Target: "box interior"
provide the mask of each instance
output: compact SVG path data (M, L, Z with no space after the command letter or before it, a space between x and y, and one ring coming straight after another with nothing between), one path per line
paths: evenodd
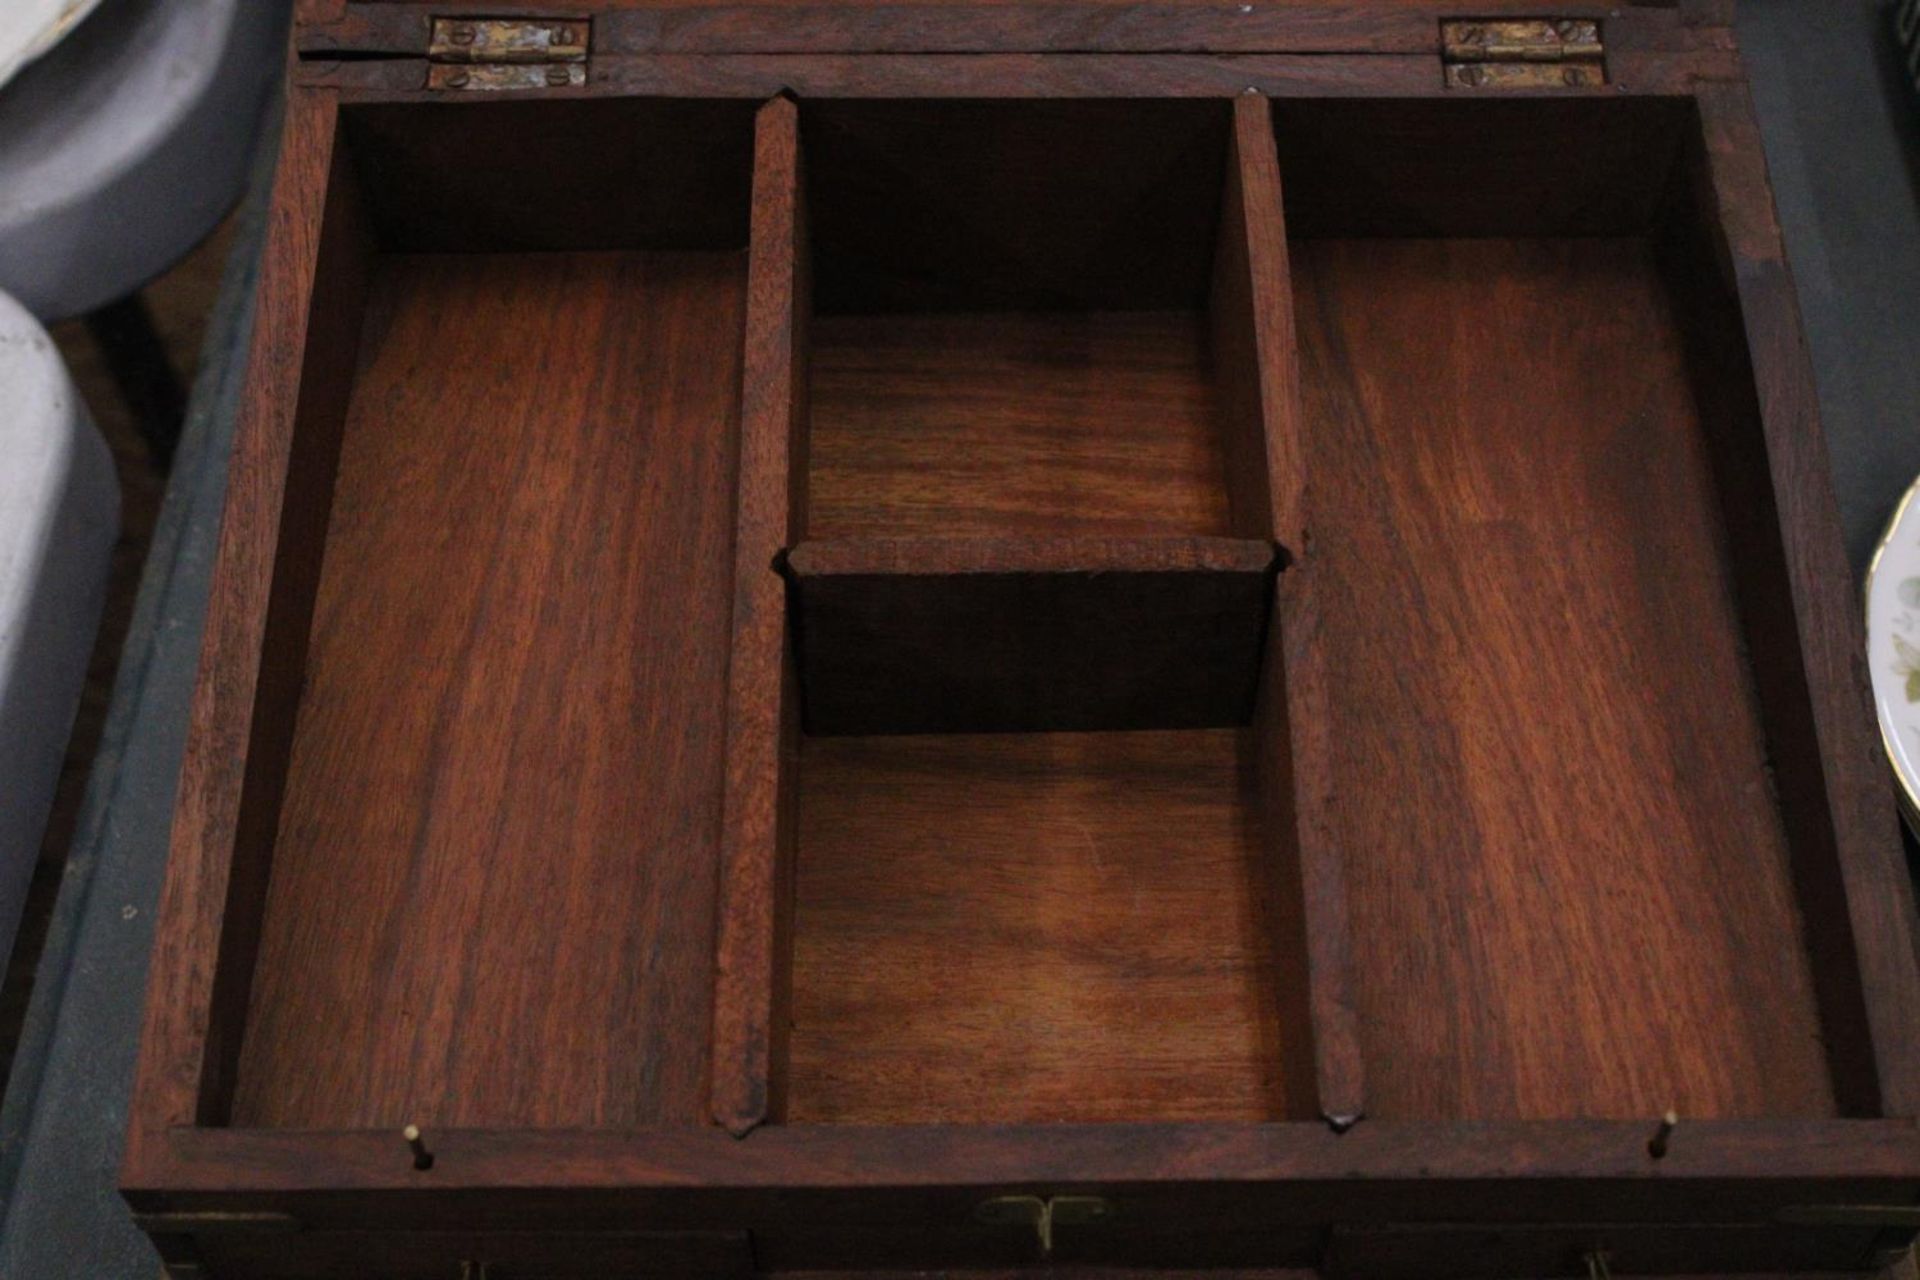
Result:
M1253 692L1197 724L1103 722L1098 732L795 734L783 798L794 807L775 1122L889 1124L1312 1119L1320 1114L1305 938L1324 923L1300 912L1301 831L1336 846L1348 888L1351 978L1370 1116L1419 1120L1872 1115L1872 1088L1837 1076L1860 993L1806 946L1805 905L1835 882L1814 809L1771 773L1803 720L1800 676L1754 660L1793 629L1741 322L1699 194L1698 120L1686 102L1582 100L1276 103L1300 417L1275 422L1232 386L1248 320L1220 295L1221 263L1244 249L1222 203L1237 163L1227 102L802 102L807 281L796 477L802 539L826 545L908 540L874 563L955 565L951 544L999 540L1014 610L1058 607L1047 581L1085 573L1091 539L1115 562L1217 538L1267 542L1279 584L1232 598L1268 654ZM283 544L236 864L237 925L224 943L208 1122L263 1127L636 1127L706 1123L742 362L755 103L587 100L351 108L335 178L315 308L352 317L336 403L303 385L297 462ZM1228 465L1292 430L1308 477L1307 548L1273 548L1263 480L1250 499ZM1272 780L1304 734L1327 742L1330 785L1300 797ZM1308 646L1325 724L1289 726L1287 645ZM1304 640L1269 622L1291 574L1315 603Z

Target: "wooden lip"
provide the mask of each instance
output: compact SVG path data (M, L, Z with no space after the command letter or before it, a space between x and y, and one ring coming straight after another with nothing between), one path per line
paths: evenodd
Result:
M1285 566L1285 552L1268 541L1215 537L1117 538L1087 537L991 538L913 538L805 540L787 552L784 565L792 577L1007 575L1021 574L1204 573L1265 574Z
M1252 52L1440 54L1442 16L1459 17L1460 9L1422 0L1239 3L1235 0L1153 2L830 4L642 3L638 0L603 0L574 8L574 19L593 22L592 58L671 53L901 53L1088 52L1167 53ZM343 55L425 56L431 18L445 13L446 5L411 0L351 1L308 13L298 25L295 44L300 56L321 59ZM1694 7L1680 12L1667 4L1564 0L1551 7L1554 17L1602 20L1607 50L1691 52L1732 47L1728 16ZM1539 16L1538 0L1484 0L1468 8L1472 17ZM489 4L466 5L464 14L486 17ZM508 3L491 11L505 15L527 7Z
M1118 1184L1280 1184L1367 1179L1403 1181L1579 1179L1604 1182L1743 1183L1804 1200L1806 1180L1896 1181L1920 1192L1920 1128L1895 1120L1682 1120L1666 1158L1655 1160L1646 1151L1658 1117L1643 1120L1494 1122L1363 1121L1342 1135L1320 1122L990 1126L764 1126L738 1138L717 1127L642 1131L436 1130L436 1167L418 1174L391 1130L318 1131L173 1128L138 1167L126 1169L122 1187L137 1206L177 1193L405 1188L632 1189L815 1189Z

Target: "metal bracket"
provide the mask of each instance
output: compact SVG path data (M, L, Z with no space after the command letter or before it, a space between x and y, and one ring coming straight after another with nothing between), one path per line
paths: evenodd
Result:
M1605 85L1604 47L1598 21L1589 19L1445 20L1441 29L1445 82L1449 88L1487 88L1491 89L1589 87Z
M1051 1258L1053 1251L1053 1229L1056 1224L1087 1225L1108 1219L1112 1212L1110 1204L1100 1196L1064 1196L1044 1198L1031 1195L1000 1196L983 1202L976 1208L975 1217L980 1222L997 1225L1025 1225L1034 1228L1041 1259Z
M434 18L429 41L429 88L456 90L514 90L584 86L591 41L591 21L584 19L500 19Z

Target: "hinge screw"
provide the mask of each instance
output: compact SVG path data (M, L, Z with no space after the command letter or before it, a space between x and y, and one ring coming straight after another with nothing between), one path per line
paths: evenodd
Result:
M556 29L553 36L553 43L560 45L571 45L574 40L574 33L571 28L563 26Z
M474 27L469 25L460 25L452 28L449 34L450 41L454 44L463 46L472 44L476 38L476 31Z
M567 67L556 65L548 68L545 77L549 86L562 87L570 83L570 74Z
M470 81L470 76L468 72L463 70L456 70L447 77L446 83L449 87L457 89L466 87Z
M425 1144L420 1130L416 1125L408 1124L401 1133L412 1154L413 1168L418 1171L432 1170L434 1163L434 1157Z
M1648 1155L1655 1159L1664 1159L1668 1153L1672 1137L1679 1121L1679 1116L1675 1110L1669 1109L1661 1118L1654 1134L1647 1144Z

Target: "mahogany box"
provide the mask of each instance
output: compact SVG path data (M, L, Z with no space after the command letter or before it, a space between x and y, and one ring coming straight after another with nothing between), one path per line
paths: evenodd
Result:
M1795 300L1726 0L1223 0L524 5L301 0L250 362L165 887L122 1186L176 1278L545 1280L949 1269L1310 1269L1359 1278L1862 1271L1884 1263L1920 1225L1920 993L1913 895L1865 690L1862 645Z

